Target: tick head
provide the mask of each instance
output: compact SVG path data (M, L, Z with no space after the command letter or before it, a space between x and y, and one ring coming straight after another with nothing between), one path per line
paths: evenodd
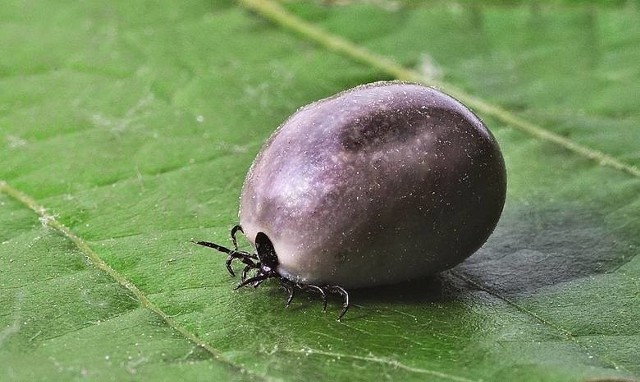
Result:
M263 273L277 272L277 268L279 264L277 255L275 251L274 247L271 241L265 233L259 232L256 236L255 243L257 254L261 265L261 269Z

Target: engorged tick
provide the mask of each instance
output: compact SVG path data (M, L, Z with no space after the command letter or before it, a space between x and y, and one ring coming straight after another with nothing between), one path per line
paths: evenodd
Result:
M226 265L230 274L234 275L231 265L235 259L244 264L239 287L247 285L259 286L265 279L276 278L289 293L287 307L298 289L320 294L325 310L329 293L341 295L344 306L338 318L342 318L349 308L349 296L345 288L359 288L396 283L430 275L455 266L476 251L487 239L495 227L502 211L506 193L506 170L497 142L477 116L455 99L435 89L416 84L392 81L372 83L351 89L301 108L276 130L258 154L245 179L240 201L239 224L230 231L234 249L203 241L196 243L228 254ZM237 231L242 231L256 249L256 254L238 250L236 237Z

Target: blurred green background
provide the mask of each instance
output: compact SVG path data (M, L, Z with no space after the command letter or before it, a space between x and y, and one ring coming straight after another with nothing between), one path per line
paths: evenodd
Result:
M274 2L260 1L126 2L5 0L0 9L0 380L320 380L565 381L636 380L640 375L640 218L640 2L634 1L475 2L471 1L374 1ZM483 248L462 264L436 277L395 286L351 292L354 305L342 323L335 320L341 301L332 299L325 315L316 296L302 296L284 310L285 293L275 283L236 291L220 255L191 245L191 239L228 243L228 229L236 223L238 198L245 173L262 144L275 128L300 106L362 83L398 77L437 86L467 103L487 124L501 144L509 174L507 205L498 229Z

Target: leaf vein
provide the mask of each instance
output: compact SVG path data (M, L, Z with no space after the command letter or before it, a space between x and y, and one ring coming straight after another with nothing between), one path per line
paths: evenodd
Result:
M568 340L574 343L588 355L593 355L589 350L587 346L583 345L572 332L546 319L535 312L517 303L495 291L483 285L467 276L455 271L448 272L453 276L456 277L480 290L485 292L495 297L513 307L517 310L531 317L542 324L558 332ZM621 370L628 371L623 366L603 355L599 355L600 358L617 370Z
M474 96L451 84L427 78L417 71L404 67L393 60L379 55L337 35L332 34L294 15L272 0L241 0L240 4L277 24L302 36L331 51L390 75L399 80L417 82L440 88L473 109L492 117L516 129L524 132L540 140L554 144L606 167L610 167L636 177L640 178L640 168L624 162L604 152L583 145L548 130L539 125L519 117L506 109Z
M281 349L277 350L279 351L291 353L301 353L307 355L320 355L339 359L343 358L348 359L375 363L400 369L414 373L425 374L453 381L464 382L476 382L476 380L469 379L464 377L453 375L439 371L415 367L404 364L396 360L384 358L376 357L373 354L366 356L355 355L330 352L308 348L301 349L303 350Z
M181 325L172 317L166 313L158 306L148 299L145 293L129 280L119 273L109 265L81 238L60 222L52 215L48 213L45 207L39 204L32 198L28 195L14 188L3 180L0 180L0 193L3 193L14 199L33 211L38 215L41 222L49 227L58 231L69 240L74 243L79 250L89 259L94 266L105 273L130 292L137 300L141 306L149 310L157 315L172 329L194 344L210 354L213 358L230 366L243 374L248 374L262 380L270 380L265 376L256 374L233 362L227 358L219 351L205 341L201 339Z

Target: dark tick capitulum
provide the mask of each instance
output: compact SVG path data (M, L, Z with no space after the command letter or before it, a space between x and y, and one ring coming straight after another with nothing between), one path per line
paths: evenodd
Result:
M302 107L273 133L255 159L245 179L240 201L240 225L232 229L233 250L209 242L197 242L228 254L226 267L232 275L231 262L236 259L244 264L240 286L249 285L257 286L268 278L277 278L289 293L288 304L298 289L320 294L326 307L326 294L333 293L343 297L342 318L349 306L348 294L344 288L360 288L396 283L430 275L455 266L476 251L487 239L494 229L502 212L506 193L506 173L502 155L495 139L479 118L457 100L435 89L416 84L393 81L363 85ZM256 254L237 250L236 232L241 230L256 249Z

